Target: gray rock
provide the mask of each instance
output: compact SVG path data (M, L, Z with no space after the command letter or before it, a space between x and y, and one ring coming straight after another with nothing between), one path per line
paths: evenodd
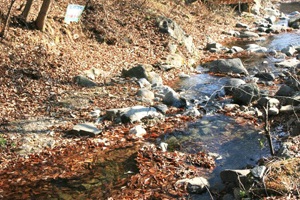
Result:
M282 85L276 93L275 96L290 96L294 95L296 91L290 87L286 85Z
M203 66L207 66L209 67L209 71L214 73L233 74L241 74L248 75L248 71L247 70L244 66L241 60L242 59L236 58L232 59L222 59L213 61L209 63L207 63Z
M246 46L246 50L252 52L260 53L264 53L268 51L269 50L265 47L260 46L256 44L249 44L247 45Z
M185 33L182 29L177 23L172 20L162 16L159 16L156 21L160 31L168 34L179 42L184 44L189 53L194 53L195 49L195 47L193 43L193 38Z
M90 80L86 77L81 75L74 77L74 82L80 86L85 87L94 87L98 85L94 82Z
M131 134L135 134L136 137L141 138L148 133L146 131L141 125L138 125L134 127L129 130L130 135Z
M234 185L236 187L240 187L240 184L242 184L244 188L248 188L251 186L251 182L249 178L248 180L248 174L250 174L250 170L249 169L241 170L234 170L226 169L228 170L223 170L220 174L221 180L225 183L230 183Z
M226 95L231 95L235 89L236 88L237 88L241 85L247 83L244 80L236 78L230 78L225 85L225 88L224 88Z
M191 193L203 193L203 192L207 190L205 189L210 187L210 186L207 180L208 179L206 179L202 177L194 177L196 178L188 179L183 179L176 182L176 186L178 184L187 184L187 190Z
M276 68L277 67L286 68L298 67L296 66L300 64L300 61L295 58L293 58L291 59L285 60L281 62L277 63L275 63Z
M277 17L273 15L266 18L266 19L270 24L274 24L277 18L275 18Z
M275 75L271 72L260 72L256 74L255 73L255 77L257 77L264 81L274 81L275 79Z
M81 123L83 124L78 124L74 126L72 130L68 131L67 134L72 135L89 136L93 137L97 135L102 132L102 131L97 128L94 124L90 123Z
M296 48L294 46L290 45L289 46L282 49L281 52L286 54L288 56L293 56L294 54L295 52L296 54Z
M147 118L163 118L162 114L157 112L155 108L153 107L135 106L133 107L131 107L124 112L121 116L121 121L124 123L132 122L131 123L140 121L141 120Z
M279 109L275 107L272 107L268 109L268 115L273 116L274 116L279 114Z
M300 17L300 13L292 16L291 16L288 22L288 25L291 27L296 28L300 28L298 27L299 25Z
M187 108L185 112L182 114L186 116L197 117L201 116L201 114L197 108L193 107L188 107L190 108Z
M245 32L241 32L239 37L242 38L248 38L259 37L259 34L258 34L254 32L248 31L243 31Z
M250 27L246 24L239 22L237 22L236 25L237 28L245 28L246 29Z
M185 101L181 98L179 97L181 96L172 89L170 91L166 93L163 99L163 103L165 103L167 105L171 106L178 107L178 108L186 106L186 105Z
M146 88L151 89L151 83L145 78L140 78L137 82L141 88Z
M139 97L151 100L155 99L153 98L155 97L153 92L145 88L142 88L138 90L137 95Z
M260 95L260 91L258 85L254 83L246 83L248 84L241 85L236 89L233 92L233 100L238 103L240 103L244 105L247 105L256 100L259 99Z
M157 110L163 114L167 114L166 113L168 110L168 106L164 104L160 104L152 106L157 109Z

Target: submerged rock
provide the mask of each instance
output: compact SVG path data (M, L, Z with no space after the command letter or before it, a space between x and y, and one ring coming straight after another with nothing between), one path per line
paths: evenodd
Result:
M256 100L259 99L260 95L260 91L258 85L254 83L248 83L246 84L240 85L238 88L233 91L233 98L235 102L240 103L244 105L247 105Z

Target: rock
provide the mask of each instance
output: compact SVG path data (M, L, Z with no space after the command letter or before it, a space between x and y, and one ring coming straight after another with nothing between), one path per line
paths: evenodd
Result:
M237 28L245 28L246 29L250 27L246 24L239 22L237 22L236 25Z
M157 110L163 114L167 114L166 113L168 110L168 106L164 104L160 104L152 106L157 109Z
M164 142L161 142L160 145L159 145L162 151L162 152L166 152L167 150L168 144Z
M227 83L226 83L224 88L226 95L231 95L235 89L236 88L237 88L241 85L247 83L244 80L236 78L232 78L228 79Z
M268 102L268 107L279 107L280 103L280 101L278 99L269 97L261 97L258 102L258 106L259 105L262 107L266 107L266 106Z
M299 25L300 17L300 13L299 13L297 14L296 14L290 17L289 21L288 22L288 26L292 27L293 28L300 28L298 27Z
M277 67L285 68L289 68L298 67L296 66L300 64L300 61L295 58L293 58L291 59L285 60L281 62L277 63L275 63L276 68Z
M123 114L121 114L121 120L124 124L125 123L131 122L131 123L139 121L146 118L163 118L162 114L157 112L155 108L153 107L135 106L134 107L130 107L128 110L127 108Z
M288 97L294 95L296 91L290 87L284 84L285 85L282 85L276 93L275 96L281 96Z
M129 130L130 135L131 134L135 134L135 136L139 138L143 138L143 136L147 134L146 130L140 125L138 125L134 127Z
M153 66L148 64L140 64L128 70L123 69L122 71L122 75L125 77L135 77L139 79L144 78L146 78L149 82L149 72L153 70Z
M183 79L190 78L190 75L183 73L185 72L180 72L178 75L179 78Z
M110 109L106 110L105 119L112 120L114 120L121 117L121 113L122 114L128 110L130 108L117 108L115 109Z
M163 63L159 64L159 66L163 71L167 71L174 68L179 68L183 66L185 62L184 58L181 55L177 54L173 53L175 54L170 54L166 56L165 61Z
M242 184L244 188L248 188L251 186L251 182L249 178L247 177L250 172L250 170L249 169L241 170L234 170L226 169L228 170L223 170L220 174L221 180L225 183L230 183L234 185L236 187L240 187L241 183Z
M241 32L239 36L241 38L248 38L259 37L259 34L258 34L254 32L248 31L243 31L245 32Z
M151 83L145 78L140 78L137 82L141 88L144 88L151 89Z
M256 44L248 44L247 46L246 44L247 51L259 53L264 53L268 51L269 50L265 47L260 46Z
M207 50L211 51L215 50L217 52L221 51L223 47L220 43L214 43L216 42L212 43L207 43L206 48Z
M281 52L286 54L288 56L293 56L294 54L295 52L296 54L296 48L294 46L290 45L289 46L282 49Z
M275 75L273 73L269 72L260 72L256 74L255 73L255 77L257 77L265 81L274 81L275 79Z
M277 17L273 15L266 18L266 19L270 24L274 24L277 18L275 18Z
M194 107L191 107L187 108L185 112L184 111L183 115L193 117L197 117L201 116L201 114L198 110L198 109Z
M243 48L236 46L232 46L231 49L233 53L237 53L242 52L245 50Z
M143 79L144 78L152 84L162 84L162 78L156 73L151 70L153 70L153 66L148 64L140 64L128 70L124 69L122 71L122 76L127 77L134 77L139 79Z
M86 77L81 75L77 75L79 76L74 77L74 82L80 86L85 87L94 87L98 85L94 82L90 80Z
M239 31L231 30L230 31L226 32L228 31L223 31L222 34L224 34L237 37L241 34L240 33Z
M222 59L213 61L209 63L207 63L203 66L207 66L209 67L209 71L214 73L231 74L229 73L236 74L241 74L248 75L248 72L244 66L240 58L234 58L232 59Z
M205 189L211 186L209 185L208 180L202 177L194 177L196 178L188 179L183 179L176 182L176 186L178 184L187 184L187 188L188 192L193 193L202 193L207 190Z
M78 124L74 126L72 130L68 131L67 134L72 135L89 136L93 137L97 135L102 132L102 131L97 128L94 124L90 123L81 123L83 124Z
M193 42L193 38L185 33L182 29L177 23L172 20L162 16L159 16L156 21L160 31L168 34L179 42L184 44L189 53L194 53L195 49Z
M167 105L176 107L180 108L185 106L186 104L184 100L179 97L181 96L172 89L168 92L167 92L163 99L163 103L165 103Z
M256 100L259 99L260 95L260 91L258 85L254 83L248 83L246 84L240 85L238 88L233 91L233 100L238 103L240 103L244 105L247 105Z
M140 88L142 89L139 89L136 95L139 97L146 99L153 100L154 98L155 97L153 92L145 88Z
M279 114L279 109L276 107L272 107L268 109L268 115L270 116L274 116Z

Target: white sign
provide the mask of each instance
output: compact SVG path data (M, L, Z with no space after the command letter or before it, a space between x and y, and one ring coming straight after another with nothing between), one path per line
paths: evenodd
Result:
M64 23L70 24L70 22L78 22L83 11L85 6L78 5L74 4L69 4L67 8L67 9L64 21L66 22Z

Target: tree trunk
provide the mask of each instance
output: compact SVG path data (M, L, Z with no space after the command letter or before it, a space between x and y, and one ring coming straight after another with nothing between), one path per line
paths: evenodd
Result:
M16 0L12 0L10 6L6 17L5 22L3 29L0 34L0 37L4 37L3 38L5 37L5 32L8 26L11 14L11 12L13 5L14 4Z
M43 3L41 7L40 11L36 20L36 24L38 29L42 31L45 31L45 28L47 15L49 11L52 1L53 0L43 0Z
M32 6L33 0L27 0L27 2L23 11L21 15L24 19L26 22L28 19L27 20L29 13Z

